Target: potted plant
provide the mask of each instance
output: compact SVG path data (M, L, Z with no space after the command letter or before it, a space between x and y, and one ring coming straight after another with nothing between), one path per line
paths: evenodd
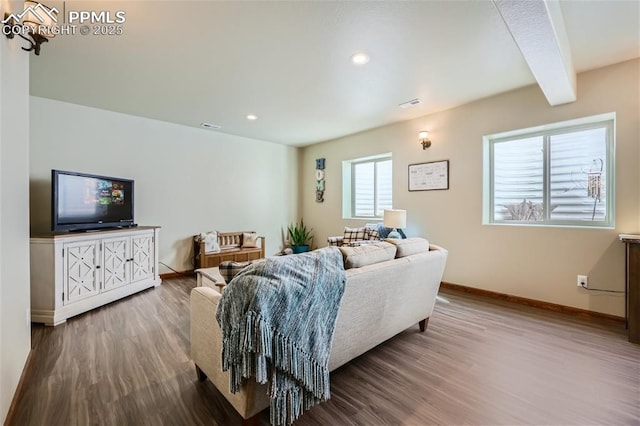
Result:
M289 239L293 253L300 253L309 251L309 246L308 244L313 237L312 234L312 229L307 229L302 219L301 219L299 223L294 223L288 227L288 231Z

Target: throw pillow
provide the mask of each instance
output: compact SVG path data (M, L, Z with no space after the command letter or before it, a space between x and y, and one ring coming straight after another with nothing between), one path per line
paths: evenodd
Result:
M199 243L204 241L205 245L205 253L220 252L220 247L218 243L218 236L216 231L211 231L199 234L198 239Z
M397 249L396 258L399 258L412 255L418 253L425 252L429 251L429 243L426 239L418 237L411 237L413 238L401 239L388 239L387 241L392 244L396 246Z
M367 228L366 229L367 239L370 240L378 240L380 239L379 232L377 229Z
M341 246L343 242L343 236L330 236L332 237L328 237L328 242L329 246Z
M254 262L252 261L239 262L231 261L225 261L220 263L218 267L220 274L224 279L227 284L241 271L248 266Z
M379 224L377 223L366 223L364 227L365 227L365 232L367 233L368 239L372 240L375 239L379 239L379 234L378 230Z
M349 244L349 243L366 239L365 236L366 231L364 227L360 228L353 228L345 227L344 230L343 244Z
M392 244L384 242L377 242L379 243L370 244L354 247L341 247L339 248L343 256L345 269L357 268L372 264L394 259L396 252L396 247Z
M243 232L242 248L257 248L258 246L257 244L258 236L255 232Z

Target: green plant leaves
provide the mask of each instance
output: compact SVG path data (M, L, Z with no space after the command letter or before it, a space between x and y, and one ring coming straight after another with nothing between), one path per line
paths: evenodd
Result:
M312 233L312 229L307 229L307 228L302 219L301 219L299 223L294 223L288 227L288 233L291 245L295 246L299 246L306 245L313 237Z

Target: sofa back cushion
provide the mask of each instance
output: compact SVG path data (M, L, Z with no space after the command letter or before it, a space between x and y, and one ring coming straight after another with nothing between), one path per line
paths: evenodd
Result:
M396 246L385 242L379 242L377 243L370 244L354 247L341 247L339 248L343 256L345 269L356 268L372 264L394 259L396 252Z
M396 247L397 251L395 257L400 258L412 255L417 253L429 251L429 243L426 239L418 237L410 237L412 238L400 239L391 239L385 240Z

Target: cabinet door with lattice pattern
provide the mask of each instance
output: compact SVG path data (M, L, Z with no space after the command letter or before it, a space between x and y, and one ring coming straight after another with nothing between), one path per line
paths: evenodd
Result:
M132 276L131 281L133 282L151 277L154 273L153 267L154 265L154 240L153 235L148 235L131 237L132 245Z
M103 240L103 259L102 263L103 273L103 287L102 291L107 291L130 283L130 270L129 263L131 262L129 245L130 237L114 238Z
M98 294L100 290L100 261L99 254L100 242L95 240L65 244L63 249L64 257L63 279L64 285L64 304L72 303Z

